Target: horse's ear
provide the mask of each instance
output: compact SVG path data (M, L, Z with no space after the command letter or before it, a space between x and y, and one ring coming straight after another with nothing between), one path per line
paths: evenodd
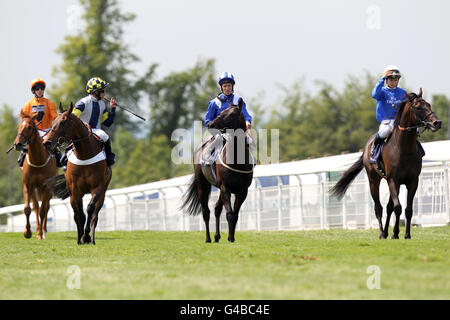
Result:
M423 92L421 87L419 91L418 97L422 97Z
M69 114L72 113L73 109L73 102L71 101L70 107L68 111L69 111Z
M59 108L60 113L63 113L64 111L62 107L62 103L60 101Z

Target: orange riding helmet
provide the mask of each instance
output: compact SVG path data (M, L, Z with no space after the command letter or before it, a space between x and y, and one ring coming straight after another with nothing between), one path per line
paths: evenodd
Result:
M32 81L30 86L30 90L33 91L33 87L37 84L40 83L44 85L45 87L46 85L46 84L44 80L38 77L36 78Z

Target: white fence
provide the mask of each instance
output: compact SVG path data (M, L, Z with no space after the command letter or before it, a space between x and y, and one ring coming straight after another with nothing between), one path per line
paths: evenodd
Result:
M304 169L309 163L320 164L323 158L275 165L262 166L257 170L247 198L240 211L237 230L291 230L345 228L373 228L377 225L365 170L354 181L341 202L329 195L329 189L334 185L337 175L333 170L311 173L311 168ZM190 216L180 211L181 197L187 186L190 175L168 180L127 188L108 191L104 206L100 212L97 231L125 230L151 230L174 231L205 230L202 215ZM443 161L424 164L414 202L413 217L412 223L416 225L444 225L450 223L449 198L449 183L448 162ZM71 207L68 200L64 201L53 199L48 216L48 232L76 230ZM23 232L25 225L25 215L12 215L23 210L23 205L0 208L0 215L4 214L8 215L7 224L0 226L0 231ZM359 154L350 154L330 159L334 169L338 165L342 170L359 157ZM218 190L212 190L210 202L211 215L210 226L214 231L214 204L218 198ZM384 207L389 198L387 183L382 179L381 191L381 200ZM406 188L400 188L400 198L404 210L406 206ZM228 232L225 212L221 216L221 230ZM32 231L35 227L35 214L31 214ZM85 196L85 208L90 198ZM298 172L295 174L284 174L287 172Z

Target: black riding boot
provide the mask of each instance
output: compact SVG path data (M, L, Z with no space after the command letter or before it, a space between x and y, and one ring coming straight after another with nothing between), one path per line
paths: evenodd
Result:
M23 167L23 163L26 155L26 152L22 151L19 156L19 157L17 161L19 165L19 167Z
M55 154L57 167L63 167L61 159L62 158L62 154L57 150L56 152L55 150ZM67 163L67 160L66 161Z
M377 158L377 154L381 145L384 140L384 138L381 138L378 133L377 133L375 137L370 155L370 163L376 163L378 156Z
M115 162L115 155L116 154L112 153L111 146L111 142L109 138L105 143L104 141L104 148L106 155L106 159L109 166L112 166Z

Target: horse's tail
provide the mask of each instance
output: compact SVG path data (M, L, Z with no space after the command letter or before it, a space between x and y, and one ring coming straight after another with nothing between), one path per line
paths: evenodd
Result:
M183 198L183 202L180 208L181 209L182 209L186 208L186 212L190 215L198 215L201 211L201 203L198 192L198 185L199 183L195 176L195 174L194 173L189 183L188 190L184 193Z
M53 194L57 197L61 199L65 199L70 196L70 192L67 188L66 184L66 180L64 174L62 174L47 179L44 181L44 185L50 189Z
M361 156L350 168L345 171L343 175L340 179L330 190L331 195L335 196L340 200L344 195L349 186L356 177L364 167L363 162L363 155L361 155Z

